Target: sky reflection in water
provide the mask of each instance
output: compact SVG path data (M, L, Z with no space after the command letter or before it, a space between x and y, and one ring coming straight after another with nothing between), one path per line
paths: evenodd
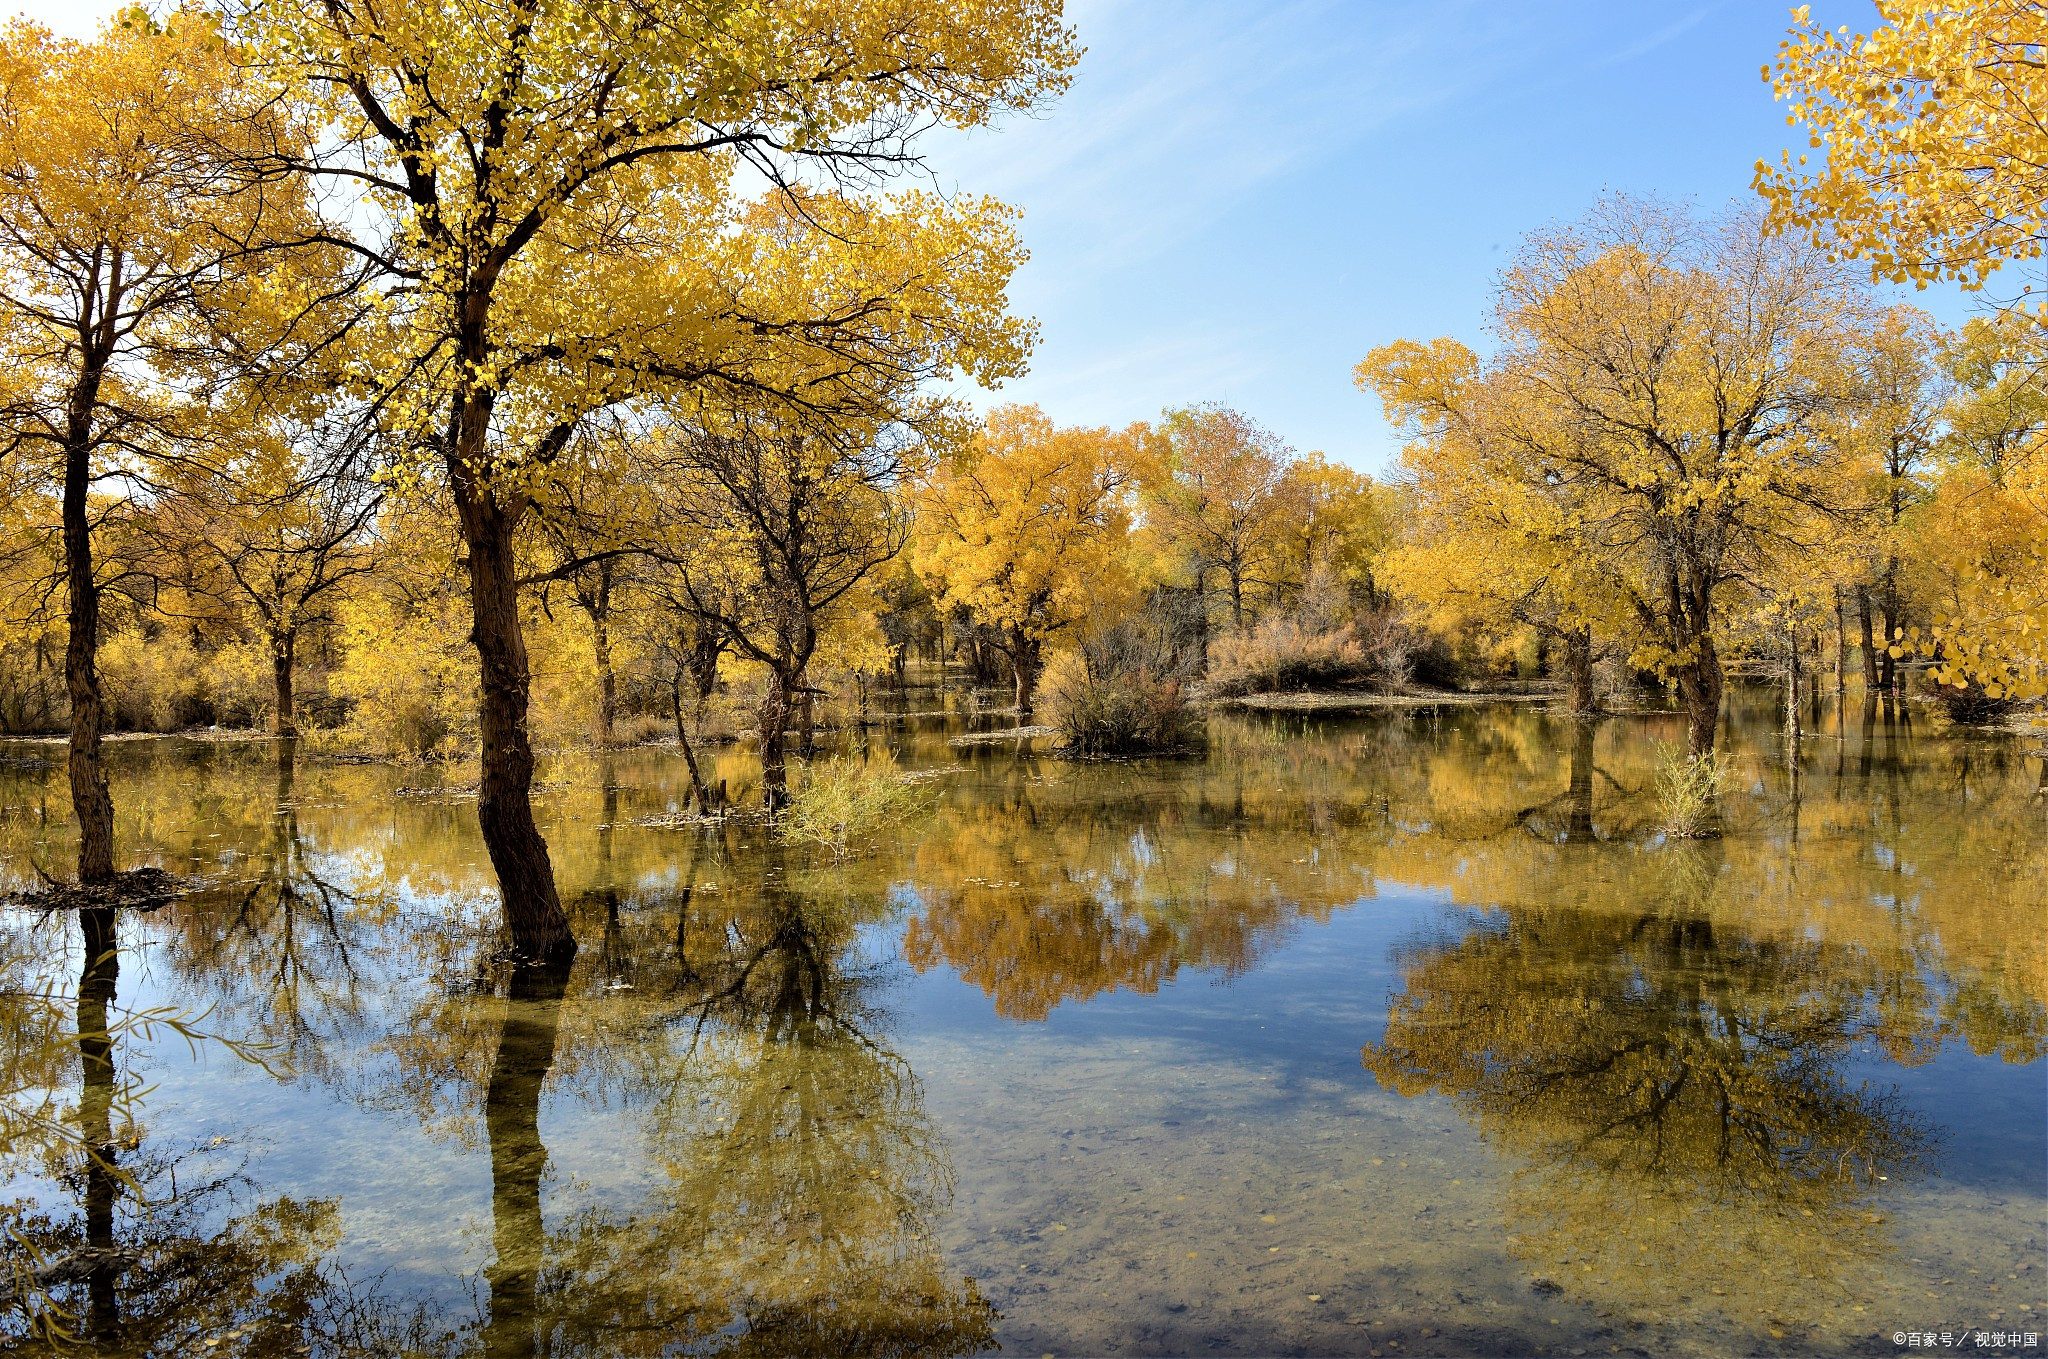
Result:
M1828 706L1794 776L1760 697L1730 719L1737 775L1720 841L1667 843L1651 791L1663 717L1616 718L1589 732L1533 710L1460 709L1337 720L1213 718L1206 760L1074 765L1005 746L951 747L944 720L887 736L906 766L940 770L938 807L892 842L843 864L767 844L758 825L653 826L682 800L681 762L662 750L550 760L540 809L583 947L570 974L513 973L493 962L488 875L459 772L275 760L268 748L152 740L118 749L115 788L124 851L217 883L181 906L119 922L119 958L87 968L79 922L5 916L7 938L54 963L71 1032L100 1013L171 1004L221 1035L268 1045L270 1071L169 1036L41 1046L19 1004L3 1033L151 1202L75 1155L10 1147L14 1230L41 1251L46 1295L105 1354L838 1354L1091 1353L1890 1352L1895 1329L2043 1330L2048 848L2040 759L2009 738L1967 737ZM57 749L16 742L0 758L0 866L17 880L64 856L67 819Z

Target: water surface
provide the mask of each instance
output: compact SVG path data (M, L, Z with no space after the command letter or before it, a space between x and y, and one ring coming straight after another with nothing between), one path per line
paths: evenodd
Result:
M1024 745L952 745L959 721L924 718L862 739L931 777L930 811L849 858L773 844L757 823L677 824L687 777L666 750L548 759L538 808L582 947L568 976L513 972L494 958L494 895L461 771L344 764L247 744L138 740L113 754L120 851L211 884L176 907L119 920L117 963L87 968L78 918L0 918L16 991L44 976L69 1031L158 1006L260 1050L260 1063L165 1030L81 1045L10 1000L1 1033L93 1142L109 1142L128 1182L29 1137L6 1151L8 1227L61 1270L49 1292L104 1354L287 1355L1893 1353L1895 1331L2046 1331L2048 820L2041 759L2019 742L1827 707L1791 763L1762 697L1735 705L1724 837L1676 843L1660 833L1653 773L1677 718L1619 717L1590 730L1530 708L1455 708L1335 720L1213 718L1204 759L1070 763ZM12 886L71 853L59 747L12 742L0 750L0 878ZM744 793L746 752L729 751L720 772Z

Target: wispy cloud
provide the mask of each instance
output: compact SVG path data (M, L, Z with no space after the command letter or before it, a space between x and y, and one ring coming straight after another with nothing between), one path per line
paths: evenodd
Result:
M1462 23L1470 3L1443 5L1425 17L1384 7L1386 23L1358 24L1358 5L1316 0L1257 6L1218 0L1162 5L1133 0L1098 0L1071 9L1088 51L1071 92L1042 118L934 141L930 163L942 185L990 193L1026 207L1030 238L1057 246L1062 271L1073 280L1167 253L1178 242L1255 198L1264 185L1306 166L1321 164L1390 122L1456 98L1488 78L1488 48L1509 49L1513 35L1500 24ZM1492 34L1450 67L1442 61L1445 32L1476 29Z

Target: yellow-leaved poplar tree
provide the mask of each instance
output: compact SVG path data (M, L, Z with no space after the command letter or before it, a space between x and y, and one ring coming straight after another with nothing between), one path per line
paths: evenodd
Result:
M1690 748L1698 756L1714 748L1724 679L1720 637L1730 599L1751 582L1792 575L1828 535L1841 501L1840 451L1827 436L1826 419L1854 391L1846 346L1868 307L1838 267L1802 240L1765 235L1754 215L1737 212L1707 221L1653 202L1613 198L1578 223L1534 234L1503 275L1494 310L1501 347L1482 365L1440 341L1438 356L1392 346L1368 358L1361 373L1395 411L1438 439L1450 458L1478 456L1483 464L1469 491L1482 496L1490 482L1524 488L1516 518L1534 516L1543 554L1568 545L1618 603L1634 641L1634 661L1676 679L1687 711ZM1532 541L1518 524L1483 530L1513 553ZM1459 410L1450 403L1469 391L1485 391L1487 400Z
M960 455L941 464L915 493L918 530L913 560L940 605L965 607L976 621L988 627L1011 665L1019 716L1031 715L1045 647L1085 618L1115 606L1122 587L1137 467L1146 434L1141 425L1118 433L1105 428L1059 428L1037 407L1005 406L991 412L985 430Z
M524 722L530 683L518 615L517 531L585 414L624 400L712 387L759 397L811 417L857 407L871 421L923 379L960 367L989 382L1017 368L1029 333L1001 316L1014 243L997 205L908 197L894 205L796 187L835 180L853 190L913 160L915 135L936 123L971 128L1058 93L1078 53L1055 0L997 0L968 9L934 0L816 0L771 6L705 6L680 0L501 0L469 6L358 7L306 0L235 3L233 23L291 88L321 103L337 133L300 168L322 182L352 184L364 200L355 240L388 278L386 328L363 380L394 390L393 408L450 489L462 527L482 679L480 820L516 949L526 956L562 956L575 947L529 802L533 757ZM768 183L771 201L756 209L736 199L744 182Z
M112 804L100 751L109 713L96 666L101 588L94 565L93 495L111 493L156 460L189 456L198 409L175 376L219 376L222 355L267 332L292 306L276 256L284 247L306 247L314 225L301 194L262 179L305 138L295 111L240 63L209 16L181 9L160 25L137 8L118 15L94 42L72 42L26 22L0 30L0 343L8 376L0 416L9 457L36 459L59 490L68 629L65 668L70 711L69 783L79 830L78 877L94 883L113 878Z

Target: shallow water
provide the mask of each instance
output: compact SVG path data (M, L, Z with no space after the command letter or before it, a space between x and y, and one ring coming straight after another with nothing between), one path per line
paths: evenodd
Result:
M0 994L0 1037L134 1185L32 1137L7 1149L9 1227L62 1269L46 1291L98 1351L113 1354L1103 1354L1886 1353L1899 1332L2047 1332L2048 809L2041 758L2021 743L1825 709L1790 766L1762 695L1736 702L1723 838L1673 843L1658 831L1654 770L1677 719L1617 717L1592 734L1532 709L1460 708L1334 720L1212 718L1206 759L1077 765L1012 745L951 746L958 720L921 719L871 741L932 778L930 809L848 859L769 844L757 824L665 825L686 786L679 758L660 750L546 760L538 808L582 945L571 975L512 974L494 961L491 880L459 773L276 758L270 747L163 740L120 744L113 758L120 852L214 884L176 907L120 920L117 968L85 968L78 920L7 914L0 937L57 987L58 1029L163 1006L253 1054L159 1028L82 1046ZM12 886L70 854L60 747L0 745L0 880ZM719 772L744 792L746 753L730 751Z

